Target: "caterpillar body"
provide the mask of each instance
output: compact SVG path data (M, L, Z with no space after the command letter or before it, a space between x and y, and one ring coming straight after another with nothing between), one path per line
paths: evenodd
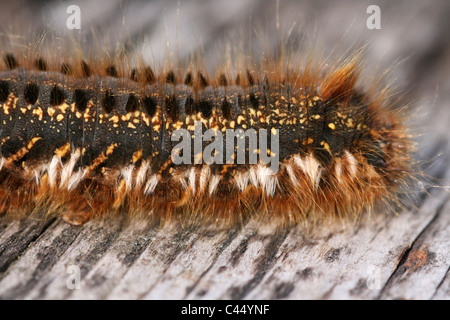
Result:
M259 70L242 70L233 81L225 71L212 79L200 71L154 73L150 67L119 73L115 65L108 65L101 73L81 59L75 67L66 63L52 70L43 59L37 59L31 67L23 67L11 53L4 57L5 68L0 73L0 208L3 213L25 211L37 207L60 213L70 223L81 224L93 217L116 211L139 212L151 216L165 218L177 217L234 223L250 217L281 218L293 224L309 215L328 216L352 216L371 209L377 205L394 201L407 180L411 167L409 155L411 147L407 132L396 113L391 110L384 92L378 95L356 88L359 75L359 59L353 58L321 75L307 70L292 70L281 76L263 68ZM278 171L272 175L267 164L197 163L193 152L191 164L174 164L171 153L176 144L171 138L174 130L185 129L194 135L195 123L201 123L203 129L213 129L224 133L228 129L266 129L268 134L277 133L279 138ZM267 156L275 156L268 146Z

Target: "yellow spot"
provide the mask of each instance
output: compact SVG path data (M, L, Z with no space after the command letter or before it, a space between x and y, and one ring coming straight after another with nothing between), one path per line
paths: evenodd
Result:
M75 115L76 115L77 118L81 118L82 116L82 115L78 110Z
M20 108L21 111L24 115L26 113L27 109L25 108Z
M314 139L310 137L307 139L307 143L310 144L312 144L314 141Z
M197 153L199 154L195 154L194 157L194 162L195 164L203 162L202 161L202 153Z
M5 114L9 115L9 111L12 105L15 105L17 101L17 100L16 98L14 102L9 101L3 105L3 109Z
M135 163L142 158L142 149L140 149L134 153L132 157L132 163Z
M155 113L154 117L151 118L151 122L154 123L159 121L159 110L157 110L156 115Z
M136 129L136 127L133 123L129 122L131 123L128 123L127 127L129 128Z
M61 111L62 113L66 113L66 111L69 107L70 106L66 103L64 103L58 107Z
M34 139L33 137L29 143L28 142L27 148L30 149L33 147L36 142L42 139L41 137L34 137Z
M118 123L120 119L119 118L117 115L112 116L109 120L110 121L111 121L116 124Z
M112 144L108 147L106 151L106 155L109 155L113 153L113 150L119 145L116 143L114 143Z
M48 107L47 110L47 112L50 117L54 117L53 116L56 110L52 107Z
M328 126L330 129L335 130L336 128L335 124L333 123L329 123Z
M277 135L277 129L273 127L272 127L271 131L272 135Z
M321 118L321 116L317 114L315 115L312 116L312 117L317 120Z
M71 147L69 142L67 143L61 147L56 149L54 154L62 158L63 157L70 151Z
M176 128L178 130L182 128L183 124L183 123L182 121L178 121L175 123L173 123L174 128Z
M230 128L235 128L235 121L231 121L230 124Z
M330 147L328 143L324 141L320 141L322 142L320 143L324 148L327 152L331 154L331 152Z
M33 113L33 114L38 116L39 121L41 121L43 117L43 110L39 107L35 109L34 109L32 113Z
M239 115L237 119L237 124L240 125L241 123L241 122L245 121L245 118L241 115Z
M129 121L131 119L132 115L132 113L127 113L127 114L122 116L121 119L123 121Z
M1 140L1 144L3 144L8 140L11 138L8 136L6 137Z
M142 118L146 125L149 126L150 124L150 120L149 116L148 118L146 114L142 113L141 116L142 114Z
M59 114L56 118L57 121L59 122L63 120L64 119L64 115L63 114Z

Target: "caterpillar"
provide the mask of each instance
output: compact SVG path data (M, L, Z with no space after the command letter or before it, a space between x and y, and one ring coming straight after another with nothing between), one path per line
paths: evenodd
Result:
M358 87L361 70L361 56L357 53L324 71L308 63L305 67L291 66L281 73L278 63L261 63L260 67L241 68L232 76L228 69L213 75L201 69L169 70L155 73L149 65L129 70L113 64L93 64L82 58L72 63L49 64L44 58L20 59L12 53L5 53L0 78L0 210L3 214L34 211L37 207L61 215L65 221L77 225L84 223L92 218L117 212L140 213L150 217L183 219L233 224L254 217L270 220L279 218L288 223L296 223L310 217L356 217L381 205L395 203L412 173L410 137L397 110L388 101L389 90L365 90ZM253 151L260 156L276 159L277 171L272 170L267 162L249 163L250 153L246 146L245 163L205 163L195 151L188 155L189 163L175 164L173 150L179 142L171 137L176 130L184 130L194 137L196 124L204 131L210 129L222 134L232 129L255 130L260 137L277 136L278 152L271 150L271 141L264 150L259 146ZM202 152L209 142L202 140Z

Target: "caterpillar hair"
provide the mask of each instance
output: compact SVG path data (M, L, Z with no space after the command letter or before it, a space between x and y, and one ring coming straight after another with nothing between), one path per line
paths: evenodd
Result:
M47 214L60 214L67 222L79 225L92 218L119 213L137 214L160 219L181 219L186 221L233 224L252 218L265 220L280 219L288 224L324 217L358 217L380 206L392 207L410 187L411 178L415 175L411 158L412 142L403 120L400 107L390 101L391 88L378 85L363 86L360 79L364 64L363 50L358 50L332 64L314 57L313 52L297 61L286 53L277 57L265 56L257 60L248 58L225 63L212 72L202 67L202 63L170 64L160 67L144 64L144 59L134 59L126 54L111 54L102 59L95 55L53 55L42 50L10 48L3 49L0 79L0 212L13 215L44 210ZM189 157L189 163L175 164L172 151L179 142L171 139L175 130L185 130L195 137L198 122L203 132L209 129L224 135L229 130L255 130L259 138L276 136L279 142L278 153L269 142L266 150L258 146L254 153L276 161L278 169L275 173L267 162L246 163L205 163L194 150ZM203 152L210 143L202 141Z

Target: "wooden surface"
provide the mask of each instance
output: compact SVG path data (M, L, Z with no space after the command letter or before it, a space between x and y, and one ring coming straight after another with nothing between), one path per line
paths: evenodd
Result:
M403 90L413 105L411 126L417 132L418 148L417 158L426 172L440 188L429 188L421 193L415 205L394 215L381 212L356 223L331 221L319 226L303 225L288 229L271 226L260 227L252 220L241 229L198 231L173 225L162 226L141 220L135 221L120 219L90 222L81 227L71 226L58 219L43 222L29 218L18 221L0 220L0 299L309 299L450 299L450 194L445 186L450 185L450 149L448 128L450 124L450 50L448 34L450 9L447 1L435 1L428 5L425 1L378 1L382 11L382 30L369 31L365 27L365 8L373 3L341 1L332 5L324 1L298 2L280 1L279 19L290 28L292 20L316 32L325 49L350 45L357 38L368 40L369 70L391 66L400 61L393 71L391 80ZM254 2L250 1L229 2L213 1L204 5L194 1L182 4L179 23L195 27L180 32L182 45L192 31L202 44L206 61L213 56L214 39L248 26L249 21L273 24L277 6L271 1ZM159 38L172 37L177 17L176 3L171 4L131 2L125 6L118 2L110 2L102 8L111 16L123 14L140 17L129 23L127 38L133 39L145 33L147 45L161 42ZM40 17L55 15L67 6L63 1L35 7L32 23L46 25ZM94 29L100 25L103 32L112 34L122 27L120 22L106 23L94 7L89 16ZM69 266L79 266L81 274L81 289L68 289ZM27 5L14 9L18 15L29 16ZM167 31L164 36L155 31L165 25ZM60 22L56 17L51 23L58 28Z

